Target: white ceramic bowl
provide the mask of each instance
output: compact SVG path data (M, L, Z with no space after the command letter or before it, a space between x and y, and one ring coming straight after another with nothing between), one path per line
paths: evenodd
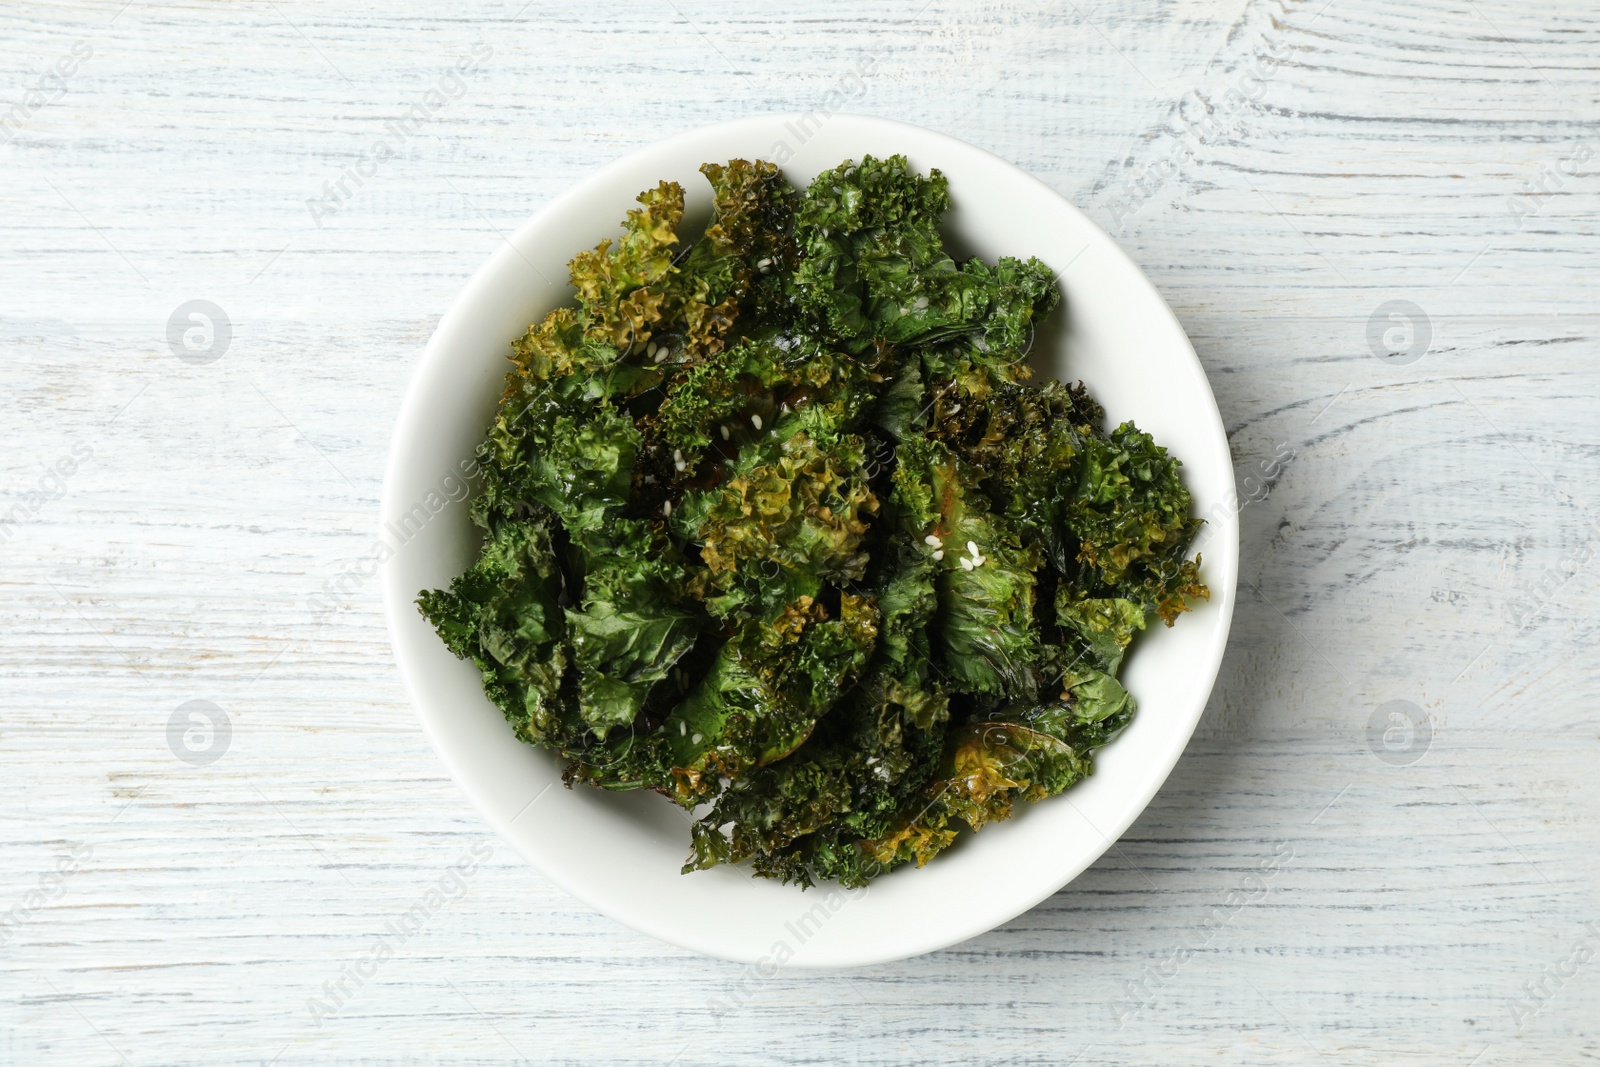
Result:
M498 833L556 884L617 920L678 946L760 966L839 967L885 961L938 949L988 931L1054 893L1097 859L1143 810L1179 758L1205 705L1222 657L1235 597L1238 545L1233 476L1227 441L1206 377L1181 327L1153 286L1108 235L1055 192L1011 164L961 141L914 126L868 117L774 115L734 121L674 136L607 166L535 215L479 270L438 325L403 405L389 458L381 512L385 540L398 549L383 573L388 622L398 664L428 736L449 771ZM952 247L987 258L1037 255L1059 272L1067 301L1035 343L1034 363L1062 379L1083 379L1114 423L1131 418L1180 458L1199 513L1205 517L1203 576L1213 596L1169 630L1158 625L1137 641L1122 676L1140 706L1131 727L1098 754L1093 778L960 842L922 869L902 868L853 893L823 886L804 892L727 867L682 876L689 840L687 817L661 796L561 788L559 760L516 741L498 709L483 696L476 668L451 656L413 605L419 590L443 586L472 563L478 541L462 502L462 466L482 440L502 387L509 341L571 295L564 265L573 254L614 233L637 193L665 177L687 189L691 218L709 215L710 191L696 167L739 157L777 161L797 187L845 159L899 152L920 170L937 167L948 176L954 207L946 223Z

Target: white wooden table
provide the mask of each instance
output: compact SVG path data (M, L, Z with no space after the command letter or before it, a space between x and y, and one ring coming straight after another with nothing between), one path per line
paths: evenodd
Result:
M1600 812L1595 595L1600 591L1600 243L1600 8L1574 0L1099 0L755 5L467 0L425 15L414 4L13 1L0 10L0 554L0 1062L22 1064L953 1063L1564 1064L1600 1058ZM1245 487L1243 592L1227 659L1201 728L1161 795L1104 861L1031 913L951 951L842 975L784 973L766 982L623 929L567 897L491 837L428 750L392 666L374 581L358 578L320 629L312 602L369 551L390 425L423 342L465 278L533 210L607 160L665 134L744 113L826 106L907 119L971 140L1032 170L1118 236L1182 317L1212 377ZM175 357L168 318L194 299L222 309L207 363ZM373 975L345 976L394 922L408 931ZM331 1015L307 1006L342 980L349 994Z

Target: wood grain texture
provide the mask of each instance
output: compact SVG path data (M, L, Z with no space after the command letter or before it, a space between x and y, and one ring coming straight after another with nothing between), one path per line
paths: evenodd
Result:
M77 1L0 9L0 398L0 789L0 1062L23 1064L959 1063L1560 1064L1600 1060L1600 813L1595 596L1600 586L1600 245L1600 9L1571 0L1531 8L1502 0L1100 0L758 5L470 0L430 12L398 3ZM349 580L338 612L320 626L311 599L369 552L387 438L414 361L453 294L513 226L601 163L666 134L749 112L813 108L870 58L849 109L917 122L971 140L1022 165L1086 209L1138 259L1180 316L1208 368L1245 484L1243 588L1227 659L1201 728L1166 787L1117 847L1064 891L1000 929L943 953L846 974L754 976L638 936L574 902L491 837L428 751L393 670L374 581ZM192 298L223 307L233 338L216 363L190 366L168 348L167 317ZM168 719L190 699L224 708L232 735L220 759L193 766L169 748ZM1426 712L1432 741L1409 765L1374 754L1373 711L1399 699ZM334 1016L315 1020L307 1005L393 925L407 932ZM395 151L320 220L306 205L388 137ZM1404 365L1374 357L1372 316L1391 300L1415 304L1412 323L1381 317L1375 335L1418 356ZM443 84L447 101L401 139L388 127ZM446 73L475 47L491 51L457 94Z

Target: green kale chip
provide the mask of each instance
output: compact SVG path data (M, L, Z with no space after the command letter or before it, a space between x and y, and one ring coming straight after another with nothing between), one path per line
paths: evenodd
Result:
M417 603L453 654L474 662L517 737L566 760L565 780L615 790L655 789L693 814L687 872L730 862L805 887L824 880L855 887L905 862L925 863L959 836L1070 787L1093 771L1093 754L1132 721L1135 701L1116 678L1131 642L1157 616L1168 625L1207 591L1188 549L1199 527L1176 459L1130 423L1109 430L1083 385L1031 384L1026 360L1039 322L1061 302L1053 274L1039 260L955 258L943 239L950 187L938 170L921 175L901 156L846 161L799 191L765 161L705 164L713 218L699 237L685 233L685 190L669 181L641 193L620 234L571 259L575 298L513 340L504 395L478 456L483 478L470 512L485 537L479 559L446 590L423 591Z

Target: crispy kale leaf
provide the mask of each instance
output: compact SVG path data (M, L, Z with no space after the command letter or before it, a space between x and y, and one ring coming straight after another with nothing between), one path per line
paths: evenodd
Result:
M574 728L558 695L567 663L566 626L560 603L564 580L555 560L548 518L537 515L521 524L505 524L489 538L475 566L452 582L450 590L424 592L418 600L423 614L434 624L449 649L459 657L472 659L483 673L486 694L502 708L520 738L531 743L566 744Z
M705 617L678 594L686 571L680 556L663 531L637 520L616 520L606 528L589 532L580 542L585 565L582 603L565 611L573 662L580 672L580 709L586 723L602 741L611 728L630 725L644 706L653 688L664 680L695 643Z
M904 156L880 160L868 157L821 174L809 187L798 214L797 227L804 257L795 275L801 309L814 323L837 336L851 352L861 352L876 343L919 345L956 341L945 348L994 369L1002 378L1027 377L1023 360L1035 318L1047 314L1060 298L1052 272L1041 261L1003 257L995 266L973 259L958 264L944 249L939 223L950 204L947 179L935 169L926 178L910 170Z
M713 213L702 235L688 233L685 190L667 181L640 195L620 234L571 259L575 297L514 340L504 396L478 456L484 479L470 514L485 536L479 560L447 589L423 592L418 604L453 654L474 661L517 736L566 760L566 783L658 791L694 813L688 871L730 862L803 886L825 879L857 886L904 862L925 863L959 836L1068 788L1093 770L1093 753L1132 721L1135 702L1116 678L1131 642L1157 616L1168 624L1206 591L1187 552L1198 526L1176 459L1129 423L1110 430L1082 385L1028 384L1027 359L1039 321L1060 303L1053 273L1037 259L960 260L947 250L941 228L951 200L947 179L895 157L844 162L797 192L772 164L739 160L703 166Z
M861 545L878 502L867 483L858 441L844 437L827 450L801 431L779 444L763 443L744 448L725 481L715 489L686 495L675 526L698 545L706 570L707 608L719 616L749 606L765 614L799 596L818 597L826 581L840 588L862 577L868 558Z

